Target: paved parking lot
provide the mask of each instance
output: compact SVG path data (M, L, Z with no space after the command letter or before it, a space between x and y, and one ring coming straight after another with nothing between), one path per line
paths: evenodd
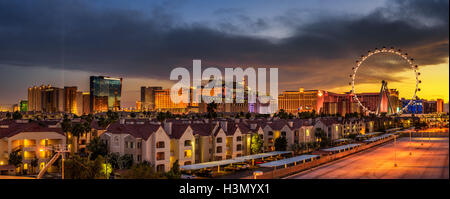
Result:
M409 137L404 137L397 140L397 145L396 149L397 153L397 167L394 167L395 153L393 142L358 153L347 157L289 177L289 179L449 179L449 138L423 138L417 137L412 139L411 146L409 141Z

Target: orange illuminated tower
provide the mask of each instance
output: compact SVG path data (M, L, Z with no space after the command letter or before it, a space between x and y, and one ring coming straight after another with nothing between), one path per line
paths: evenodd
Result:
M382 84L378 100L378 106L376 112L377 115L381 113L384 110L386 110L388 114L391 114L395 112L392 106L390 96L390 92L387 86L387 82L384 80L382 80ZM386 100L382 100L384 99L385 96L386 98Z
M115 95L114 102L114 109L113 107L114 111L118 111L119 107L118 101L117 98L118 92L116 88L114 91L114 97Z

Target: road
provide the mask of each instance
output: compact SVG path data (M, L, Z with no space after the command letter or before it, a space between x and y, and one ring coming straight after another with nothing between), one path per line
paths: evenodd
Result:
M396 155L395 154L394 141L382 146L373 148L367 150L321 166L287 177L287 179L449 179L449 138L423 138L417 137L413 139L409 148L409 137L404 137L397 140ZM394 167L394 162L396 156L397 167Z

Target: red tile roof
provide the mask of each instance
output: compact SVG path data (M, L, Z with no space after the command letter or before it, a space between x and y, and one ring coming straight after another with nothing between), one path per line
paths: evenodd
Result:
M172 123L172 128L170 136L169 134L170 138L178 139L182 137L182 136L185 132L189 126L189 124L177 123Z
M57 127L53 128L48 127L48 124L52 125L54 123L50 122L42 122L32 121L34 122L26 123L21 123L11 122L8 124L8 128L0 128L0 138L9 137L11 137L20 133L25 132L37 132L35 133L42 132L54 132L59 134L64 135L64 132L63 132L61 127ZM3 124L1 125L5 125L7 124Z
M193 131L194 135L207 136L208 136L212 135L215 125L214 125L210 123L195 123L190 125Z
M145 140L147 140L150 136L151 135L158 130L161 126L156 124L152 124L148 122L146 122L143 124L122 124L121 125L119 121L118 122L112 123L107 129L106 133L119 134L129 134L136 138L141 138Z

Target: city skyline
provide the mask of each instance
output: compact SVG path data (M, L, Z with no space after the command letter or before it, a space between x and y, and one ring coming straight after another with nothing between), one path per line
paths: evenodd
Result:
M80 1L37 3L31 2L2 2L3 16L0 25L5 30L16 30L15 39L11 39L7 31L0 31L0 39L3 44L0 51L5 52L0 57L0 81L2 93L9 93L0 99L0 104L12 104L26 98L26 88L32 85L51 84L58 87L78 86L79 90L89 91L89 76L115 76L124 78L122 104L126 107L133 106L139 98L140 86L161 86L167 88L171 85L168 72L175 67L189 67L194 59L201 58L205 66L234 67L278 67L280 72L279 91L296 90L300 87L307 89L321 89L336 92L346 92L350 90L347 78L356 59L369 50L383 46L401 48L417 61L423 82L420 86L423 90L417 94L424 99L442 98L447 104L449 100L448 53L448 1L425 2L421 1L361 1L357 3L344 1L338 4L321 1L292 2L290 6L269 2L263 5L250 1L243 3L202 2L194 1L188 4L181 2L135 2L124 6L119 0L109 3ZM410 82L415 77L403 75L408 72L400 68L391 68L382 74L390 83L390 88L398 88L401 97L410 98ZM368 74L364 83L361 92L371 92L379 90L381 79L373 80ZM52 14L40 15L44 9L49 9ZM87 18L91 19L89 23L81 23Z

